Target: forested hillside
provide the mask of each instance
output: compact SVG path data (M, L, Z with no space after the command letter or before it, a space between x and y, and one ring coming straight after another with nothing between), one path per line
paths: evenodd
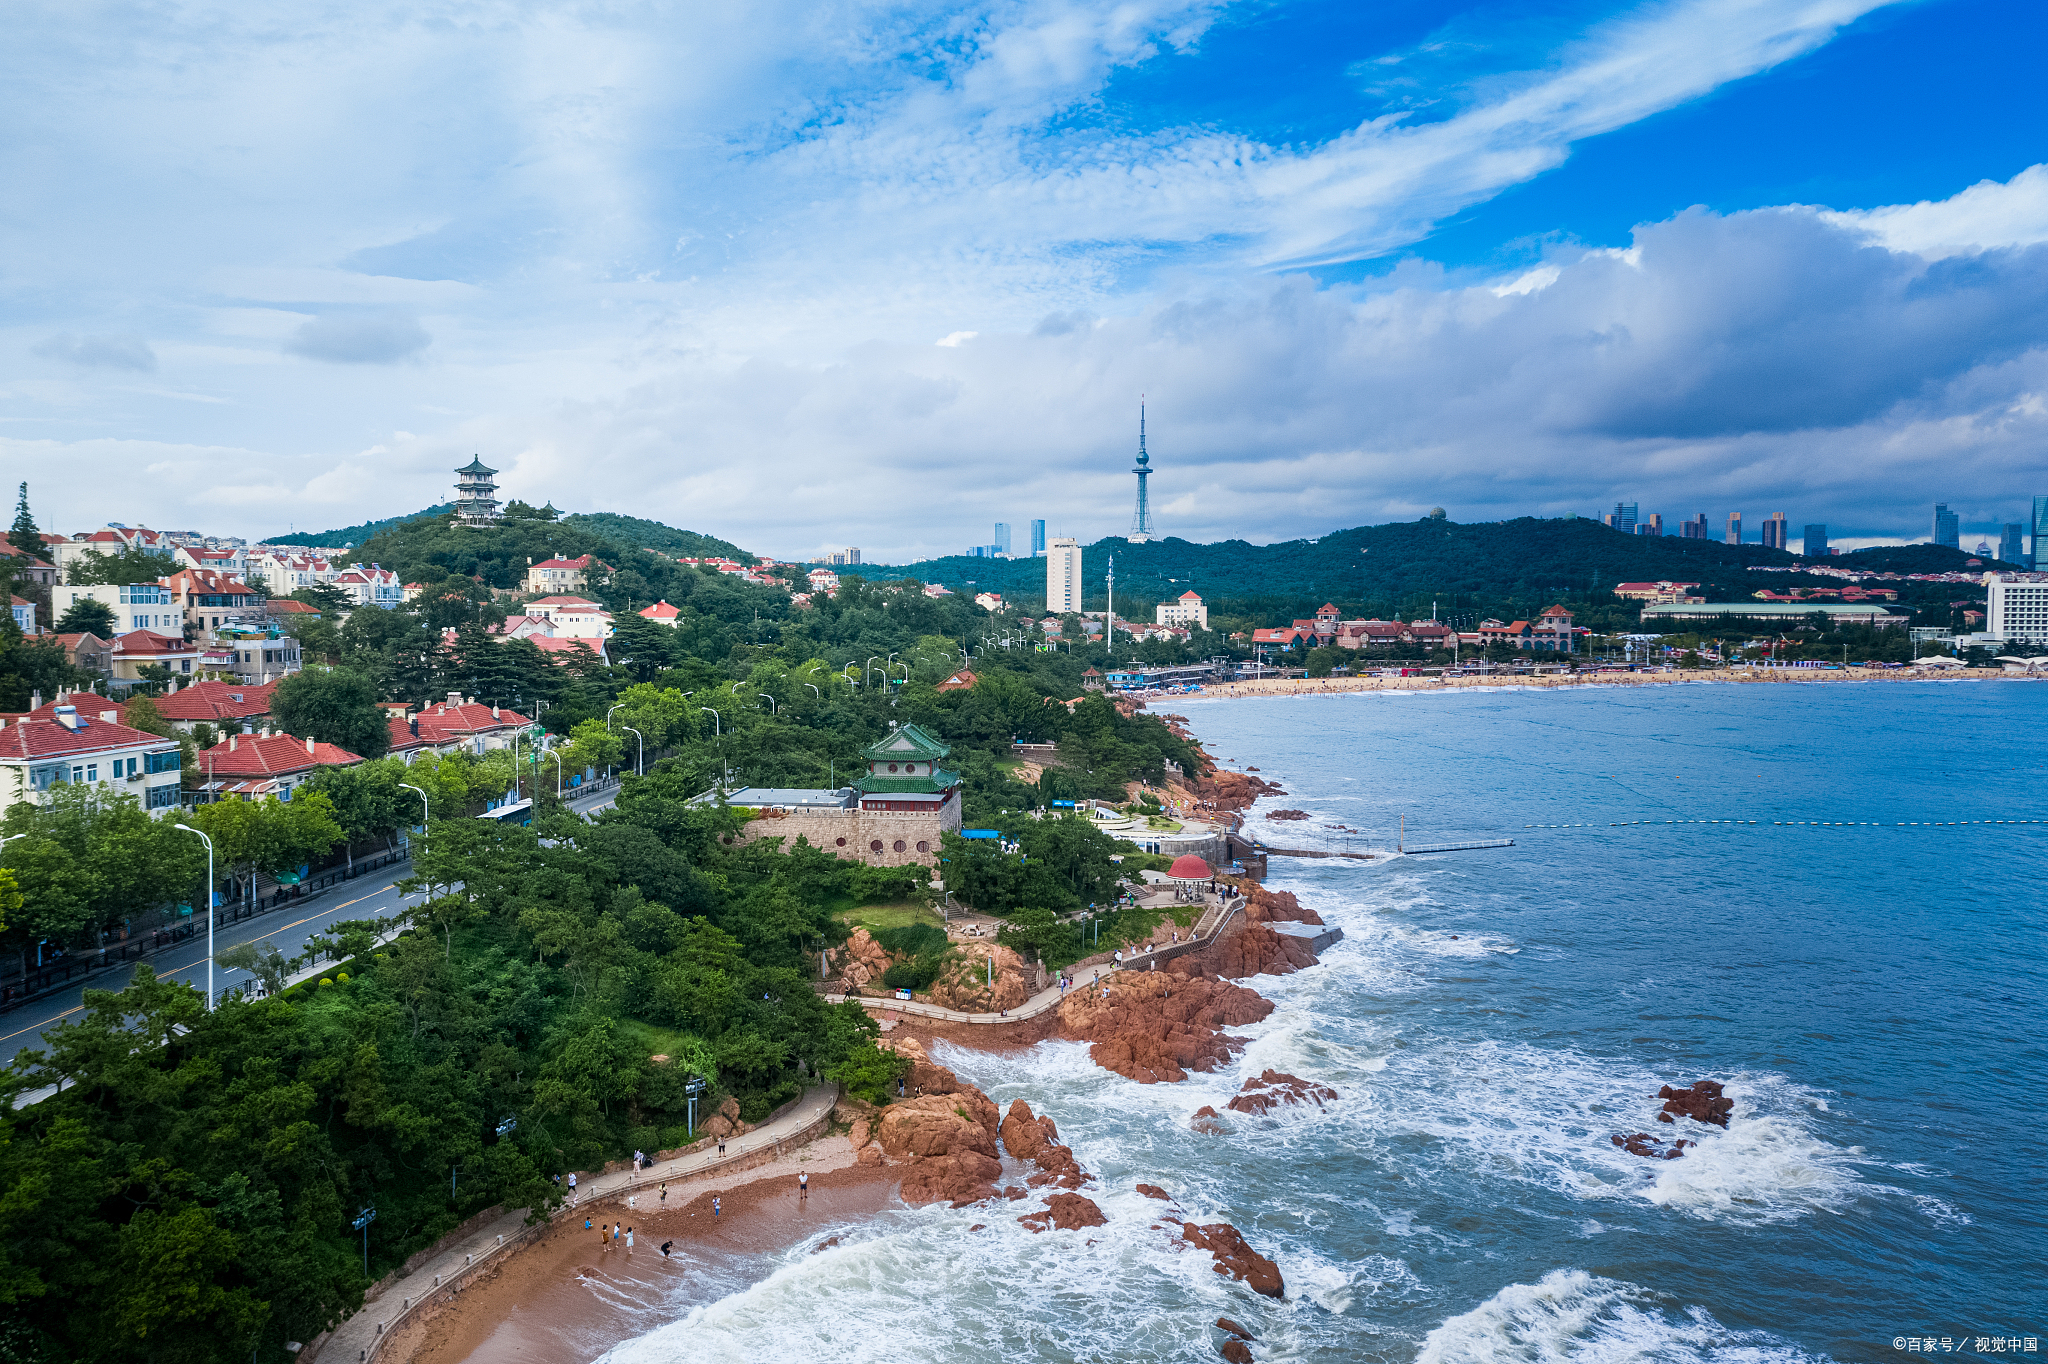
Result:
M378 533L408 522L445 515L454 510L454 503L445 503L408 515L388 518L321 532L294 532L269 537L261 543L280 545L288 544L334 548L361 544Z

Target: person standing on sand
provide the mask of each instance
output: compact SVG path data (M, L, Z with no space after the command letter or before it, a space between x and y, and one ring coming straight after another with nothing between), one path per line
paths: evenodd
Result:
M634 1246L634 1233L632 1228L628 1228L626 1232L626 1248L629 1256Z
M601 1251L609 1251L611 1237L609 1225L601 1223L599 1227L601 1242Z
M715 1220L721 1216L721 1205L719 1197L714 1194L712 1208Z
M807 1200L808 1188L808 1172L800 1172L799 1177L799 1190L800 1202Z
M659 1195L659 1200L664 1206L667 1192L665 1180L660 1184Z

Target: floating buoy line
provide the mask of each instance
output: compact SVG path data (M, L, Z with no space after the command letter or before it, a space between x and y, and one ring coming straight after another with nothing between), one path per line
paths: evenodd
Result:
M2048 820L2028 819L2000 820L1917 821L1882 822L1878 821L1822 821L1714 819L1668 819L1557 824L1524 824L1524 829L1570 829L1607 827L1612 828L1651 825L1769 825L1781 827L1950 827L2003 825L2048 825Z

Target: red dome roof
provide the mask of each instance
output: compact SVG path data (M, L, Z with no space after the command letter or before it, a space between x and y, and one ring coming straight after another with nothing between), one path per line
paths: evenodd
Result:
M1184 854L1174 860L1167 875L1176 879L1207 880L1213 875L1211 867L1201 858L1193 854Z

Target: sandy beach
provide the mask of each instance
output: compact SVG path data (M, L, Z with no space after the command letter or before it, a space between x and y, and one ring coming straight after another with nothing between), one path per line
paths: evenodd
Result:
M1887 668L1811 669L1742 669L1690 669L1666 673L1601 673L1445 678L1433 677L1333 677L1314 679L1259 679L1207 686L1200 692L1171 697L1145 698L1150 701L1256 696L1278 696L1381 691L1435 691L1482 688L1582 688L1592 686L1647 686L1711 682L1756 685L1945 680L2027 680L1991 670Z
M761 1257L823 1234L823 1229L896 1206L901 1171L856 1164L849 1139L833 1135L789 1152L781 1159L738 1175L709 1175L672 1183L666 1204L646 1193L635 1210L613 1200L558 1214L558 1225L443 1307L394 1331L378 1355L379 1364L508 1364L512 1361L588 1361L628 1338L674 1318L680 1307L716 1299L742 1287L761 1271ZM595 1224L598 1214L634 1227L634 1249L604 1249ZM809 1198L797 1198L798 1172L810 1174ZM658 1249L665 1240L675 1242L666 1260ZM712 1217L712 1197L720 1199L720 1215Z

